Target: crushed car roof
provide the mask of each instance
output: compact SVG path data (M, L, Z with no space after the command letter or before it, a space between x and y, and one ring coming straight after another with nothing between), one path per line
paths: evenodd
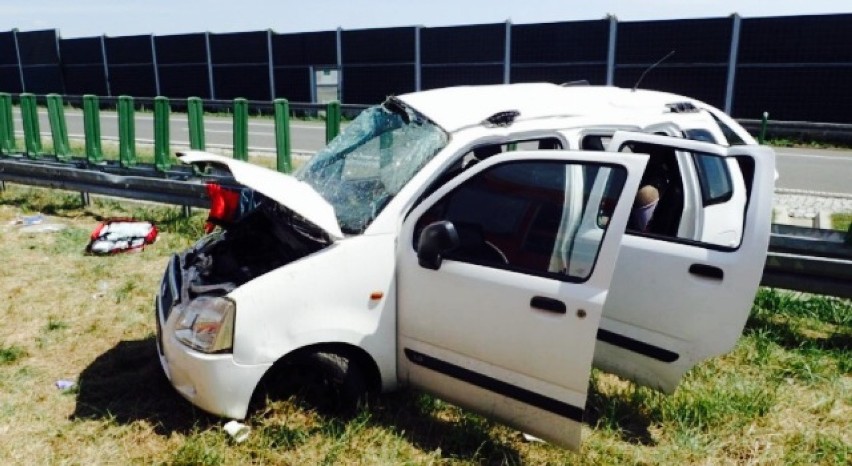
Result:
M661 114L673 111L670 105L688 103L703 107L707 105L693 99L669 93L645 90L635 90L606 86L560 86L548 83L526 83L522 84L479 86L464 86L445 88L400 95L398 98L424 115L449 132L454 132L469 126L478 125L491 116L501 112L518 111L517 121L551 117L610 115L614 113Z

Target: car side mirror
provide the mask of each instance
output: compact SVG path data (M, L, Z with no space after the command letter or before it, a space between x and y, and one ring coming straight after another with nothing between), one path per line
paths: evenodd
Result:
M460 243L459 235L451 221L438 221L430 224L424 228L420 235L419 239L417 252L418 262L421 267L436 270L440 268L443 259L443 255L459 247Z

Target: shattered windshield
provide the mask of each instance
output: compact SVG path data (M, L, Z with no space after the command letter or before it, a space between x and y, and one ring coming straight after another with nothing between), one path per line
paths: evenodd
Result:
M447 144L448 140L446 133L426 118L394 99L390 99L382 105L371 107L365 110L337 137L316 155L294 175L309 184L327 201L333 206L342 231L351 234L361 233L389 202L422 167Z

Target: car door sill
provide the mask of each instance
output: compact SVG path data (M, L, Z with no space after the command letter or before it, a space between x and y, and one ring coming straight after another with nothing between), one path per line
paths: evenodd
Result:
M679 359L679 354L666 349L607 330L599 327L596 339L663 362L670 363Z
M568 418L577 422L582 422L584 409L496 379L413 350L405 347L404 351L408 360L415 364L510 398L517 400L543 410Z

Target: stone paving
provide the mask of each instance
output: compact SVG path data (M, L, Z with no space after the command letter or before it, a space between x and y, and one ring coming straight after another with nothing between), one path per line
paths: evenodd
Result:
M774 206L774 223L793 224L818 228L831 228L831 213L852 213L852 194L826 193L784 189L779 189L775 191Z

